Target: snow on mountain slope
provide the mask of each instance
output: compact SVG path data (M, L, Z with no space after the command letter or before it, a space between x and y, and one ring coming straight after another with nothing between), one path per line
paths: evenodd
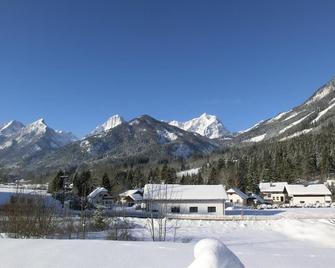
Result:
M257 136L244 141L242 142L259 142L263 140L264 140L264 139L266 136L266 134L262 134L262 135Z
M315 112L312 112L307 115L298 120L293 122L289 125L279 131L279 134L286 132L286 131L302 122L303 121L307 118L312 114Z
M178 135L165 129L161 130L158 130L156 131L159 136L159 139L161 143L163 143L173 141L177 139L178 139Z
M24 124L14 120L1 125L0 132L0 163L9 163L14 164L18 161L22 161L24 158L33 156L37 153L46 153L59 148L78 139L71 133L55 130L49 127L42 118L36 121L25 126Z
M332 103L331 105L319 113L317 117L311 122L313 123L317 123L315 122L319 121L319 119L323 116L331 109L335 106L335 103Z
M212 139L224 137L224 136L229 134L229 132L225 127L221 121L215 116L213 115L209 115L205 113L200 116L200 117L189 120L190 121L182 122L176 121L176 120L169 122L169 124L190 132L196 133L209 138Z
M282 141L290 138L299 136L302 134L318 131L322 125L326 125L329 122L335 122L335 79L334 78L316 91L308 100L299 106L296 107L287 112L281 113L272 118L259 123L252 127L235 135L235 141L250 142L257 142L265 140L277 138Z
M101 125L97 127L96 128L95 130L91 132L91 135L99 134L104 132L108 132L111 129L125 122L125 121L121 116L117 115L112 115L107 121Z
M5 124L0 125L0 135L9 136L13 135L19 132L25 126L22 123L15 120L13 120L7 123L3 123Z
M242 134L250 131L260 126L264 121L265 120L262 120L256 123L256 124L249 128L238 132L238 134Z
M328 83L316 92L306 103L307 104L311 104L320 100L324 98L335 91L335 87L334 84L330 83Z
M308 128L310 129L306 129L295 133L291 135L280 139L280 141L284 141L292 138L297 137L301 135L306 134L312 131L314 129L312 128Z

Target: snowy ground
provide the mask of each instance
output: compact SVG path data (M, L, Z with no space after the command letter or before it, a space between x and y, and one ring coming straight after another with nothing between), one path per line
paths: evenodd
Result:
M193 244L170 243L136 242L124 242L93 240L26 240L0 239L0 250L1 254L0 263L0 267L13 268L47 268L59 267L78 268L88 267L91 268L109 267L122 268L178 268L187 267L193 260Z
M247 267L272 267L301 267L305 268L314 267L334 267L335 259L335 208L290 208L288 209L262 210L232 210L227 212L232 218L243 215L243 220L218 221L194 220L171 220L168 225L167 242L151 242L145 219L133 218L129 220L134 224L133 234L140 242L103 241L104 235L101 233L88 235L99 240L22 240L0 239L0 267L69 267L73 268L80 267L157 268L186 268L193 260L193 248L198 241L204 238L215 238L223 242L241 261Z
M0 239L1 263L6 267L93 267L116 267L121 268L126 267L149 268L153 267L162 268L168 267L185 268L193 261L193 248L196 242L204 238L215 238L223 242L242 262L247 267L332 267L335 262L335 209L295 209L298 211L286 211L282 219L274 219L270 216L268 220L220 221L195 221L187 220L169 223L168 242L150 242L150 236L145 226L147 221L143 219L134 219L130 220L137 226L132 232L138 239L147 241L139 242L124 242L93 240L80 241L70 240L20 240ZM305 216L311 215L311 219L295 219L292 215L298 214ZM176 244L172 241L176 229Z

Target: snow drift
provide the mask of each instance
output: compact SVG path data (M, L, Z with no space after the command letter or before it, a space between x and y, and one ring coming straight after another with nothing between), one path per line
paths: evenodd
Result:
M213 239L203 239L196 244L194 250L194 255L195 259L191 265L187 268L242 268L245 266L241 262L236 255L227 248L224 244L217 240Z

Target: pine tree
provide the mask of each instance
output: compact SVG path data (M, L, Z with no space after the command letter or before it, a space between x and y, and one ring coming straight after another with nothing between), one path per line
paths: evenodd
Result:
M212 185L218 184L217 175L217 171L215 167L212 167L210 173L209 177L208 182L207 184Z
M102 178L102 184L101 182L102 187L103 187L110 192L112 191L112 188L110 180L107 174L108 173L104 173L103 177Z
M63 179L64 173L64 172L60 170L54 178L49 186L49 192L54 193L58 192L59 190L63 189L64 183Z

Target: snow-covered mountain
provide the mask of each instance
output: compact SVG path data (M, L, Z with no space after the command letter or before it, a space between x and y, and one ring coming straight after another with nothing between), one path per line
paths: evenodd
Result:
M230 134L223 124L216 116L207 114L208 113L203 113L200 117L189 120L190 121L182 122L176 121L176 120L169 122L169 124L177 127L189 132L197 133L197 134L210 138L210 139L221 138Z
M24 128L24 124L15 120L13 120L7 123L1 124L0 125L0 135L6 136L11 136L16 134Z
M320 88L305 102L301 105L294 108L286 112L280 113L274 117L260 122L248 129L237 133L235 140L245 142L259 142L275 138L282 141L296 137L301 135L318 131L321 127L329 122L335 122L335 78L334 78Z
M162 160L179 158L187 158L193 155L209 154L219 148L219 144L215 141L199 135L189 132L155 119L147 115L143 115L133 119L128 122L124 122L110 129L102 135L90 135L76 142L74 142L38 159L34 162L28 163L26 169L42 170L47 168L55 170L68 167L79 166L85 163L101 165L115 161L129 160L134 159L137 161L149 161L156 162Z
M94 135L103 133L107 132L113 128L125 122L125 120L119 115L112 115L107 121L101 125L97 127L96 128L95 130L90 133L90 135Z
M42 118L25 126L23 123L14 120L0 125L0 163L9 163L13 164L27 158L32 157L36 154L42 154L50 152L77 140L77 138L71 133L55 130L49 127Z

